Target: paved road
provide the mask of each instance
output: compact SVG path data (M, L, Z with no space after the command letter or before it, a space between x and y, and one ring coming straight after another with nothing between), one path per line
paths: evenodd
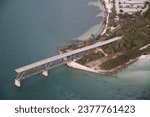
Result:
M46 59L36 62L26 66L16 69L14 70L18 73L20 73L34 68L45 64L51 62L61 59L71 56L77 54L81 52L83 52L87 50L89 50L102 46L116 41L122 38L120 37L116 37L105 41L98 42L92 45L81 48L71 51L68 52L60 55L55 55L57 56L50 57Z

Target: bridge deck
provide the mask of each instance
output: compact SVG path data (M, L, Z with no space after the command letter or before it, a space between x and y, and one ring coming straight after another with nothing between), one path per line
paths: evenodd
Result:
M54 56L40 61L33 63L29 65L27 65L23 67L22 67L14 70L18 73L20 73L31 69L45 64L51 62L55 61L56 60L62 59L69 56L77 54L81 52L85 52L84 51L93 49L97 47L98 47L111 43L120 39L122 38L120 37L115 37L117 38L113 38L106 41L102 41L89 46L88 46L74 50L63 54Z

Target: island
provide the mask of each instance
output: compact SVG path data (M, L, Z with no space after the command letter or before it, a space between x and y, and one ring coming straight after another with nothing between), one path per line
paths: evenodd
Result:
M63 48L59 50L60 55L61 54L77 49L97 43L103 41L115 38L121 38L121 39L117 41L103 46L98 48L96 48L94 52L89 52L67 63L67 65L73 68L79 69L91 72L102 74L113 74L118 72L122 70L127 66L134 62L135 61L144 57L150 57L150 4L150 0L99 0L103 5L105 9L105 16L103 24L103 30L99 32L100 33L96 35L92 34L90 38L86 40L77 42L70 44Z

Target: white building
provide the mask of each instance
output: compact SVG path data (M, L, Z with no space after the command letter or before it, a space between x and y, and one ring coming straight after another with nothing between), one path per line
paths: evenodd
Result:
M132 14L136 12L142 11L142 12L146 10L147 8L148 10L148 6L145 6L145 2L148 1L150 2L150 0L115 0L116 13L118 14L122 13L121 14L125 13Z

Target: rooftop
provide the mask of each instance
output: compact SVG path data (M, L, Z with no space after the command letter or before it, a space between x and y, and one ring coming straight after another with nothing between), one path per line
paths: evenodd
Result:
M148 1L150 2L150 0L114 0L116 1L115 6L116 6L116 10L117 14L118 14L122 13L120 14L125 13L132 14L136 12L144 11L144 10L148 8L145 6L145 2Z

